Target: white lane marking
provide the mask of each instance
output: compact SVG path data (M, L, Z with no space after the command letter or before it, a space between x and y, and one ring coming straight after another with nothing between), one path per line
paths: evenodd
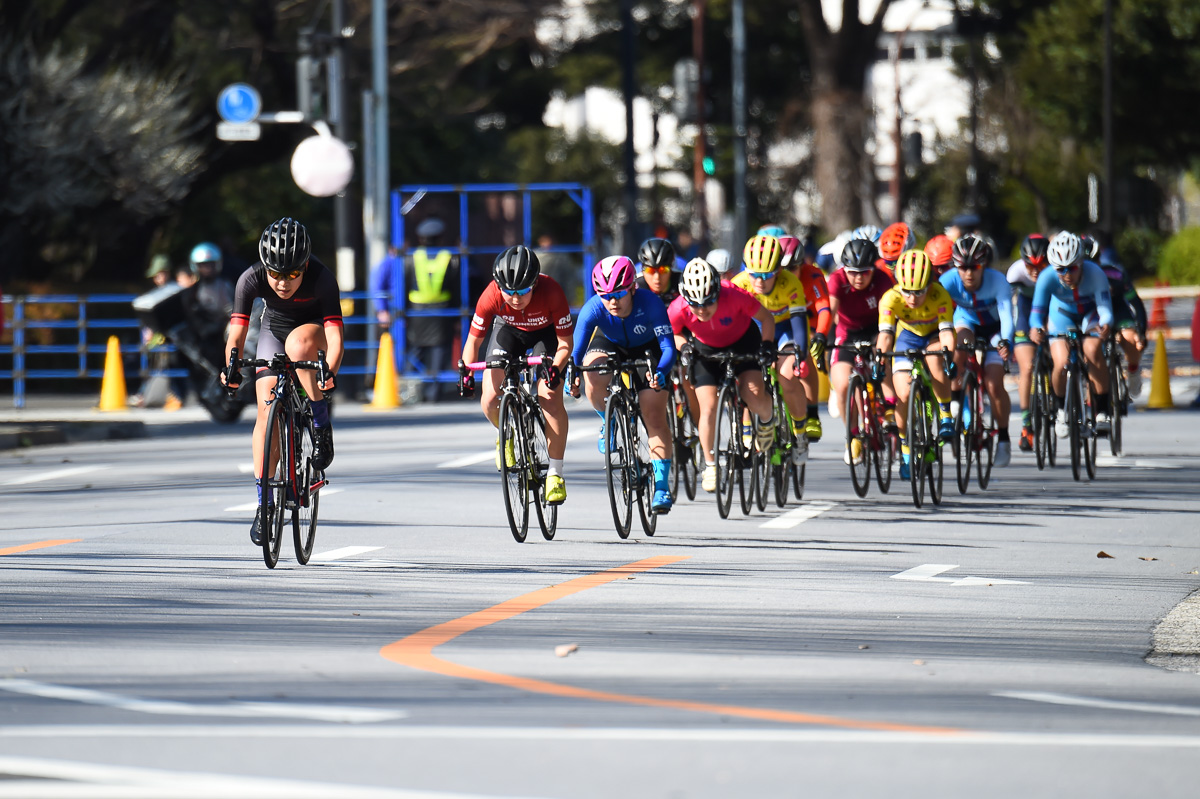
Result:
M942 573L957 568L957 565L932 564L925 564L891 576L891 579L914 581L949 583L953 586L972 586L1010 584L1025 584L1025 581L975 577L971 576L959 578L951 577L938 577Z
M256 510L259 506L259 501L224 508L224 512L243 512ZM328 486L321 489L320 494L324 496L340 493L345 490L341 488Z
M837 503L827 502L813 502L804 506L788 512L761 524L759 528L778 529L789 529L797 526L835 507Z
M73 467L28 475L9 481L5 485L16 486L51 480L88 473L108 468L107 464L90 465Z
M254 464L249 462L244 463L238 463L237 468L238 472L242 474L248 474L254 472Z
M382 549L380 546L350 546L315 554L311 557L311 561L316 563L333 561L339 559Z
M927 733L820 729L718 728L639 728L398 726L394 725L358 726L330 725L211 725L34 725L0 726L0 738L124 738L335 739L416 739L523 741L662 741L760 743L767 742L804 743L932 745L976 745L1088 747L1200 748L1200 735L1009 732L970 732Z
M479 464L495 459L496 453L494 446L493 449L481 453L465 456L435 465L436 469L445 469L460 468ZM567 435L566 443L573 443L589 437L597 437L598 433L587 430L577 431Z
M1054 704L1149 713L1190 716L1200 716L1200 706L1175 705L1091 698L1046 692L1007 691L994 693L993 696Z
M271 778L173 771L161 769L115 766L27 757L0 757L0 772L11 776L0 782L0 797L19 797L23 799L198 799L217 796L235 796L250 799L313 799L334 796L350 799L485 799L482 795L382 788Z
M22 679L0 680L0 690L46 698L84 703L152 714L258 718L263 717L293 718L345 723L370 723L388 721L406 717L407 712L370 708L346 707L327 705L304 705L262 702L237 702L225 704L197 704L165 700L145 700L96 690L41 683Z
M1097 466L1105 467L1118 466L1148 469L1183 469L1186 464L1170 460L1141 458L1129 459L1108 455L1098 455L1096 461Z

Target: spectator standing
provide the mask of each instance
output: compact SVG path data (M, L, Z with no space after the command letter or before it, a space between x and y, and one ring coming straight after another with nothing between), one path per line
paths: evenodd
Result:
M444 310L452 308L459 277L459 259L451 250L443 245L445 226L441 219L429 216L416 227L417 245L407 263L405 273L409 309L413 311ZM458 319L452 316L409 316L406 327L406 340L409 358L423 366L426 374L432 378L449 367L451 350ZM435 402L439 400L440 386L436 380L429 380L424 384L423 397L425 402Z

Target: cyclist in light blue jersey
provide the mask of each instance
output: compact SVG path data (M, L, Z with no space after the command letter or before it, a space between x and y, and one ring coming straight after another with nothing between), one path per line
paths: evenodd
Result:
M651 290L638 290L634 265L626 256L610 256L596 264L591 275L596 294L581 308L575 328L571 363L589 365L616 355L623 361L649 359L656 365L653 371L633 373L633 378L648 439L655 481L652 509L659 514L666 514L672 506L669 478L672 455L672 439L667 413L669 375L676 356L673 332L666 306ZM601 418L611 375L588 372L583 377L583 390ZM602 425L598 445L602 453L607 445L606 432ZM580 381L576 378L571 386L571 395L579 397Z
M1048 259L1055 271L1043 270L1036 284L1030 318L1030 339L1039 345L1048 334L1055 335L1075 329L1088 336L1083 340L1083 352L1096 405L1096 432L1102 435L1108 433L1111 423L1109 398L1108 373L1103 357L1102 342L1109 334L1113 319L1113 312L1107 276L1098 265L1085 261L1079 236L1063 230L1053 238L1048 248ZM1070 434L1063 402L1066 378L1065 369L1069 353L1067 343L1061 339L1050 342L1054 366L1051 378L1057 407L1056 432L1059 438L1065 438Z
M989 396L998 431L995 466L1006 467L1011 460L1011 446L1008 428L1012 402L1004 385L1004 363L1009 357L1013 333L1011 287L1003 273L989 268L992 260L991 246L979 236L967 235L957 240L952 247L951 260L954 268L942 275L939 280L957 306L953 319L958 344L972 344L979 338L995 347L995 351L988 351L983 362L985 388ZM959 351L955 355L959 375L965 374L967 353ZM962 402L961 377L952 391L952 400Z

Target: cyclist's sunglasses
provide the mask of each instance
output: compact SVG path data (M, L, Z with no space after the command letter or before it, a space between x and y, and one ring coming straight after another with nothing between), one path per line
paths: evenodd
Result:
M523 296L528 294L533 291L533 286L530 286L523 289L511 290L500 289L502 293L508 296L515 297Z
M761 272L746 270L751 279L756 279L765 281L770 279L776 275L778 271L765 272Z
M715 297L702 302L697 302L687 298L685 298L688 305L693 308L700 308L712 305L718 300Z
M642 269L643 273L650 273L662 275L668 274L672 271L672 267L670 265L656 266L651 266L643 264Z
M268 270L269 274L276 279L281 280L291 280L299 277L303 275L306 269L307 268L303 266L292 270L279 272Z
M871 266L863 268L854 268L842 266L843 270L849 274L862 275L868 274L874 271L875 267Z
M1075 271L1080 268L1079 264L1063 267L1056 266L1054 267L1056 272L1061 275L1069 274Z
M899 289L901 294L907 297L917 297L925 295L928 291L928 287L917 290L913 290Z
M601 299L605 301L613 301L622 299L629 294L629 289L624 289L622 290L600 294Z

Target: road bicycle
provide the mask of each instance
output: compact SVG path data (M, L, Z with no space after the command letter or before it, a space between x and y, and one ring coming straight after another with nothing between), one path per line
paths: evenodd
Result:
M242 368L267 369L278 377L267 401L268 411L261 467L263 489L260 504L260 538L264 561L268 568L274 568L279 560L285 514L290 511L296 559L302 565L307 564L311 556L317 528L320 490L329 483L322 469L317 469L313 462L316 435L312 412L307 396L297 378L297 370L316 370L319 384L325 382L329 373L324 351L318 351L317 361L292 361L283 353L277 353L270 359L238 359L238 348L232 348L226 374L234 374Z
M616 532L621 539L627 539L631 531L632 511L635 498L643 531L650 537L655 533L658 514L651 506L654 490L654 479L647 437L643 426L639 399L634 378L635 373L653 373L656 367L649 358L624 360L610 353L607 359L593 364L574 367L580 371L611 375L606 394L604 415L606 483ZM567 378L573 383L573 375Z
M721 351L703 356L709 360L724 366L724 374L719 384L713 449L717 471L717 504L720 518L728 518L733 496L733 488L736 480L743 515L748 515L755 500L757 470L753 468L757 451L754 445L760 423L756 415L752 414L750 436L743 436L742 422L746 406L740 395L734 367L741 363L753 363L764 366L759 355L747 355Z
M1112 456L1120 456L1123 451L1123 429L1124 417L1128 415L1130 403L1124 358L1124 353L1117 340L1118 331L1114 331L1103 343L1103 353L1109 372L1109 393L1111 400L1111 427L1108 436Z
M804 435L797 437L794 430L794 421L781 390L776 364L771 362L764 370L765 384L772 401L775 423L775 437L768 451L764 453L755 452L754 459L756 493L755 502L758 509L764 512L772 486L776 505L781 508L786 505L790 488L797 501L802 500L804 491L808 441ZM779 352L779 356L789 356L795 353L794 345L789 343Z
M887 494L891 484L893 463L899 451L899 437L894 423L888 423L881 380L872 379L873 365L879 361L873 342L865 341L851 344L835 345L843 356L852 356L851 373L842 405L846 424L846 443L853 489L858 497L865 497L869 489L873 464L877 485L882 493Z
M1097 436L1095 430L1095 406L1090 401L1090 388L1086 361L1082 352L1082 334L1075 328L1052 337L1066 340L1069 349L1066 367L1066 389L1064 403L1069 430L1069 442L1072 476L1077 481L1081 481L1081 475L1086 473L1088 480L1095 478L1097 447Z
M920 508L924 505L926 483L930 498L935 505L940 505L943 497L943 447L939 435L939 404L934 393L933 384L926 362L928 356L941 356L946 363L952 358L950 350L932 351L912 349L903 352L879 353L881 358L905 357L911 361L911 378L907 409L907 441L910 453L910 480L914 506Z
M488 369L502 369L504 376L500 389L498 450L505 510L511 533L518 544L526 541L529 519L529 506L533 504L543 538L549 542L556 534L558 507L545 501L545 488L549 467L549 461L545 419L536 395L536 382L553 362L550 356L515 355L506 353L480 362L467 363L459 362L460 381L473 372Z
M1055 418L1055 402L1051 380L1053 365L1048 340L1037 345L1032 366L1030 398L1034 436L1034 448L1038 469L1043 470L1047 465L1053 468L1056 464L1057 446L1057 437L1054 430Z
M671 383L668 407L671 424L673 444L673 453L671 475L671 491L673 498L678 498L681 485L689 501L695 499L699 473L702 471L703 459L698 433L690 402L683 383L684 377L682 365L677 361L671 371Z
M967 354L962 382L962 396L955 421L955 436L953 441L958 489L961 495L967 492L971 479L971 465L974 460L978 484L981 490L987 490L994 461L998 431L990 398L986 390L984 371L980 361L980 354L995 350L984 341L977 339L973 344L958 344L957 350Z

